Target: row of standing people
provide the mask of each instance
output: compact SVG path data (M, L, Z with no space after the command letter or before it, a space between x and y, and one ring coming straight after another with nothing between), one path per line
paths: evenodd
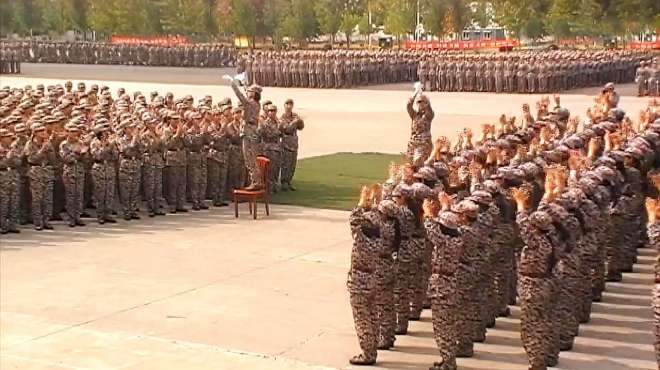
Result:
M169 45L138 44L93 42L53 42L29 41L27 42L0 42L0 50L7 55L7 59L31 63L89 64L186 67L205 67L209 68L230 67L234 66L236 61L236 49L220 44L191 44Z
M132 98L121 88L115 99L106 87L91 86L88 91L82 82L74 93L66 83L67 88L56 86L1 90L0 125L0 233L18 232L18 225L31 221L37 230L52 228L50 221L65 211L70 227L85 225L82 219L90 208L95 208L99 223L116 222L112 215L118 211L126 220L139 219L138 210L143 202L150 217L179 212L187 212L186 202L191 202L193 210L208 209L208 199L213 206L224 206L233 189L249 186L256 188L263 186L260 173L249 171L256 167L256 155L264 155L271 159L270 190L295 190L291 184L294 175L298 148L298 131L304 127L303 121L293 110L293 101L287 99L283 113L279 116L274 105L263 107L268 112L260 117L253 137L247 132L243 105L234 106L228 97L214 105L211 96L204 96L195 107L191 95L175 100L171 94L161 96L153 91L150 101L138 91ZM257 85L252 90L262 90Z
M428 99L423 95L408 103L413 128L408 150L410 164L391 167L390 178L381 186L363 189L359 203L350 216L353 244L348 286L361 353L349 361L357 365L374 364L378 350L392 348L396 334L405 334L408 319L417 319L426 295L430 300L434 335L441 356L430 370L456 370L456 358L473 356L473 343L487 340L487 328L496 325L496 317L510 315L509 305L519 303L521 310L521 338L532 370L543 370L558 363L560 351L571 350L580 323L589 322L592 301L599 301L607 281L621 281L622 272L632 271L637 249L644 246L647 238L643 194L657 196L655 172L660 146L660 109L656 106L635 126L609 95L603 95L588 113L588 120L580 122L558 104L549 110L549 99L539 102L535 118L525 105L521 125L503 117L499 125L484 125L481 138L474 143L471 131L464 131L454 146L443 137L433 144L430 138L430 125L433 115ZM649 221L651 245L657 249L655 218ZM653 300L657 316L660 311L660 299Z
M655 57L651 60L647 60L640 63L640 67L636 70L635 82L637 86L637 96L660 96L660 58Z

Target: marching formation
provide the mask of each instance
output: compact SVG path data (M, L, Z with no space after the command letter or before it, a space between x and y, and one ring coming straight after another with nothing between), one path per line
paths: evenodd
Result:
M638 96L660 96L660 61L658 57L654 57L651 61L647 60L641 62L639 67L636 72L635 81L637 88L637 92Z
M31 63L92 64L185 67L204 67L213 68L234 66L236 58L236 49L220 44L193 44L171 45L132 44L93 42L54 42L30 41L28 42L0 42L0 49L9 59Z
M538 93L553 92L583 87L598 86L610 81L618 83L631 82L635 79L635 71L642 61L649 61L651 53L628 51L564 51L493 53L465 53L442 51L398 51L388 50L375 52L333 50L329 51L276 51L245 53L238 57L237 68L239 73L245 72L250 81L266 86L316 88L344 88L402 82L421 81L427 91L459 91L525 93Z
M295 190L292 184L298 154L298 131L303 129L305 123L294 111L294 102L288 99L280 112L272 102L259 103L262 87L251 85L244 93L236 81L231 83L238 100L237 106L228 97L215 103L209 94L195 102L191 95L175 99L172 93L161 95L155 91L146 96L139 92L128 95L122 87L113 95L108 87L79 83L74 91L72 82L66 82L64 86L60 85L0 89L0 234L21 232L17 226L31 222L36 230L52 229L50 221L60 219L61 212L66 212L69 227L84 226L82 218L89 217L86 210L94 208L99 224L116 222L112 215L118 213L126 220L139 219L138 210L144 205L149 217L187 211L186 202L190 202L193 210L208 209L209 205L224 206L234 188L262 189L265 185L256 162L257 156L266 156L270 161L270 172L267 178L269 191Z
M423 307L431 307L434 336L440 355L430 370L457 370L456 357L473 357L473 343L487 341L487 329L496 326L496 318L510 315L510 305L521 305L521 339L529 360L529 370L544 370L558 363L560 352L571 350L580 324L589 322L592 302L599 301L608 281L621 281L622 273L632 271L637 249L648 246L660 251L660 203L658 199L660 179L657 163L660 153L660 104L653 100L635 124L618 105L618 94L609 82L582 119L569 113L555 94L554 105L544 96L532 111L526 103L522 108L522 121L502 115L498 124L484 124L478 137L466 129L453 144L444 136L432 142L430 130L434 114L428 98L419 91L407 103L412 132L407 151L408 164L392 164L386 183L363 187L357 207L351 213L349 222L353 239L350 270L347 283L361 353L349 360L353 365L375 364L378 350L392 349L397 335L406 334L409 320L418 320ZM654 300L656 338L660 338L660 259L656 264ZM660 355L660 341L656 341L656 354Z

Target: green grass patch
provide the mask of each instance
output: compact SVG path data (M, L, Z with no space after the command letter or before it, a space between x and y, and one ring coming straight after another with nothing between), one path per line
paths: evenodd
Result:
M348 210L352 209L358 200L361 186L383 181L387 178L389 163L393 161L398 163L402 161L402 156L374 153L339 153L330 155L302 159L298 161L297 167L293 183L298 190L294 192L280 192L273 197L272 202L275 203L327 209Z

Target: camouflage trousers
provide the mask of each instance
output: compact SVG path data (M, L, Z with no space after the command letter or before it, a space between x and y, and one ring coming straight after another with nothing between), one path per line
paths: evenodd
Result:
M187 168L186 172L187 178L187 188L190 193L190 198L194 209L198 208L202 205L205 192L203 194L202 160L202 154L198 152L188 152L187 159Z
M612 227L610 230L610 236L608 244L606 246L605 273L607 278L613 278L619 276L624 268L624 258L623 249L625 248L624 244L624 233L619 230L625 230L625 221L622 215L616 214L610 217Z
M451 370L457 368L456 359L459 343L459 339L462 323L459 319L458 311L460 306L457 293L458 281L456 275L448 275L432 274L430 278L431 302L433 330L436 343L442 359L443 369Z
M17 170L13 169L7 169L0 172L0 231L5 232L16 229L18 223L19 201L19 174Z
M520 285L521 329L521 339L530 364L530 369L536 370L547 369L547 360L554 356L555 337L557 337L558 331L552 328L557 326L552 313L554 305L555 282L550 278L535 278L524 276L519 276Z
M459 317L462 324L459 339L459 353L471 353L472 351L474 340L478 335L478 330L481 324L476 290L478 281L478 275L474 264L471 262L460 262L457 274L457 278L458 284L457 289L457 293L461 309L459 312Z
M425 238L418 238L417 244L423 247L418 260L419 272L417 279L413 282L414 286L413 296L411 300L411 318L418 319L420 317L426 300L429 287L429 280L431 273L431 264L433 245Z
M564 271L560 267L556 273L555 279L557 283L556 309L555 311L559 320L554 324L559 326L559 341L560 348L568 348L572 346L574 338L578 334L579 320L578 313L579 311L581 298L579 296L580 279L576 275L576 271Z
M474 318L475 330L472 340L480 342L485 340L486 329L490 316L492 304L489 300L490 292L489 292L491 276L491 267L488 262L488 251L484 248L480 247L478 256L473 263L476 272L475 277L476 281L475 290L472 292L475 296L477 311L476 309L476 317Z
M119 194L124 218L129 218L137 215L137 213L140 197L139 193L140 183L140 162L136 159L129 159L125 158L120 160L118 176L119 188Z
M290 185L294 176L296 168L297 162L298 152L296 151L283 150L282 153L281 176L281 183Z
M154 214L162 211L165 201L163 195L163 166L146 163L142 165L143 173L143 186L147 209L150 214Z
M654 345L657 364L660 369L660 283L656 282L654 286L653 293L653 301L652 301L654 316L654 332L655 336Z
M83 211L84 183L85 176L84 171L83 164L79 162L74 164L65 164L63 168L63 175L62 177L64 184L66 204L66 211L71 222L79 222Z
M270 170L268 176L269 188L272 193L278 191L280 186L280 174L281 170L282 150L269 150L271 149L265 151L265 155L270 161Z
M379 333L378 339L379 343L393 343L395 339L396 320L396 316L394 298L395 276L394 262L391 259L388 261L384 258L378 260L378 265L376 275L377 280L376 285L376 310Z
M54 166L54 185L53 183L54 190L53 203L54 211L54 215L57 216L61 214L66 208L66 199L63 178L63 169L62 165Z
M592 279L592 255L597 253L598 246L596 245L597 241L597 235L592 230L583 235L579 243L578 249L580 252L580 257L579 276L580 276L578 289L579 295L578 319L580 323L585 323L589 321L593 300Z
M349 293L355 327L360 347L367 360L375 360L377 356L378 328L376 304L376 278L372 273L368 273L357 271L353 271L348 274L347 286Z
M166 197L170 210L183 209L185 205L186 191L186 166L181 165L179 166L166 166L165 170L165 174L167 185Z
M31 193L28 172L27 168L22 167L18 170L19 174L18 182L19 206L19 223L26 223L30 220L31 216Z
M422 278L422 274L420 263L423 246L418 242L421 239L413 238L402 240L397 257L396 270L396 283L394 292L395 296L395 307L397 319L397 324L396 331L400 333L405 333L408 328L408 322L411 316L411 305L418 287L417 280Z
M244 187L245 183L246 168L244 162L244 158L242 152L242 147L233 145L230 146L228 162L227 187L228 197L234 189L238 189Z
M264 186L263 181L263 176L256 162L257 156L259 154L260 148L259 142L247 138L243 138L243 151L244 163L247 169L250 183L250 185L259 186L259 187Z
M213 159L208 159L208 190L214 206L218 206L226 200L228 179L228 164L226 160L222 161L217 161Z
M430 137L426 138L413 138L415 137L409 139L407 146L406 156L408 157L413 165L420 168L423 164L429 157L433 149L433 145L432 141Z
M508 305L511 300L515 300L515 294L511 298L512 292L511 287L512 281L515 277L514 272L515 257L513 244L515 241L513 237L515 231L510 223L500 223L496 230L496 234L497 246L494 252L493 261L494 272L493 273L496 305L497 314L503 314L507 311Z
M94 192L94 198L96 203L97 219L100 221L104 221L111 217L113 208L114 196L116 184L115 175L115 169L113 164L109 163L95 163L92 167L92 177Z
M53 190L54 174L52 166L30 166L28 172L32 202L32 221L35 227L43 227L50 220L53 210Z

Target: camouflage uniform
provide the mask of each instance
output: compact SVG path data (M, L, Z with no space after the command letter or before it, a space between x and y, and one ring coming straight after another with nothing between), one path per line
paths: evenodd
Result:
M184 147L184 143L183 134L178 134L168 127L164 129L163 136L163 140L167 149L165 156L165 174L167 185L166 198L171 212L181 211L185 211L186 179L186 153Z
M240 135L240 126L235 122L233 122L226 127L229 136L230 144L228 155L228 170L227 191L230 192L234 189L238 189L243 187L245 183L246 168L244 162L244 157L242 151L242 141Z
M553 353L553 348L556 335L553 329L556 323L553 315L556 285L552 277L552 271L555 261L555 244L552 237L555 232L551 218L547 213L541 212L530 215L525 212L517 212L517 222L524 244L519 265L520 298L521 314L521 338L530 363L530 370L545 370ZM542 225L541 228L535 227L530 219L534 215L539 221L533 223Z
M0 142L0 233L14 232L17 230L19 206L19 174L18 169L21 164L22 158L22 150L12 143L7 147L3 147Z
M80 218L83 211L84 174L83 159L84 153L82 152L84 143L76 142L72 142L65 140L60 145L60 155L64 163L63 172L63 178L66 195L66 210L69 217L70 226L81 225L81 220Z
M271 117L267 117L265 121L260 124L257 130L258 134L261 138L263 154L270 160L270 172L268 175L269 189L271 193L275 193L279 190L280 182L281 161L282 157L281 133L279 129L279 123L277 118L273 119Z
M55 151L50 142L39 142L36 138L28 141L25 147L24 153L29 164L28 172L30 188L32 200L32 221L36 229L40 230L44 228L49 228L49 221L51 217L53 209L53 179L54 175L53 168L53 164L55 161Z
M140 166L141 168L140 158L142 147L138 136L131 137L127 135L123 135L118 139L119 163L118 179L119 187L119 194L123 210L123 215L125 220L135 219L139 219L137 212L140 196L139 197L140 179Z
M221 206L225 202L227 194L228 174L231 138L224 127L215 127L210 134L211 138L210 147L208 154L208 186L212 201L214 206Z
M280 118L280 130L282 134L282 153L281 176L281 183L283 187L286 186L291 188L291 182L294 176L297 162L298 152L298 136L297 131L304 129L304 122L297 114L292 112L291 114L284 113Z
M234 82L231 86L239 100L243 104L244 114L244 120L241 126L242 148L243 149L244 163L248 170L251 185L258 187L263 186L262 181L262 174L256 162L257 155L261 152L259 135L257 134L258 116L260 108L259 103L253 100L249 100L238 88Z
M115 144L111 142L105 141L95 138L90 145L90 154L93 161L92 172L92 176L94 188L94 198L96 202L97 219L101 223L108 221L111 217L114 200L116 181L115 165L118 158L118 152Z
M357 208L352 211L349 221L353 240L353 246L351 256L351 266L348 276L347 285L349 292L355 326L364 362L375 362L377 355L378 329L376 304L377 290L377 280L376 276L377 262L383 245L379 235L379 222L375 213L361 208Z
M204 207L203 202L205 195L203 187L202 166L202 156L204 155L202 152L204 144L204 137L199 132L190 132L185 136L184 140L186 148L186 162L187 166L186 170L187 188L190 193L191 201L193 210L199 210Z
M434 365L434 369L452 370L457 368L456 362L461 326L459 311L460 298L458 294L458 277L459 259L463 249L463 241L460 233L455 229L449 229L436 219L426 218L425 223L428 237L433 246L432 269L430 283L433 329L435 338L442 360ZM440 220L447 216L444 212L439 215Z
M411 136L408 142L406 154L414 166L419 166L428 158L431 153L433 145L431 137L431 124L434 117L434 113L428 101L426 111L414 111L412 98L407 105L407 109L409 116L412 120L411 125Z
M163 172L165 165L164 155L166 150L162 137L156 132L148 130L141 137L141 141L144 147L144 151L142 168L143 172L143 182L144 194L149 215L164 215L163 209L165 202L163 195Z
M656 223L647 225L647 232L649 243L649 245L657 254L654 265L654 283L652 304L654 313L654 333L655 337L654 343L657 366L660 366L660 224Z

